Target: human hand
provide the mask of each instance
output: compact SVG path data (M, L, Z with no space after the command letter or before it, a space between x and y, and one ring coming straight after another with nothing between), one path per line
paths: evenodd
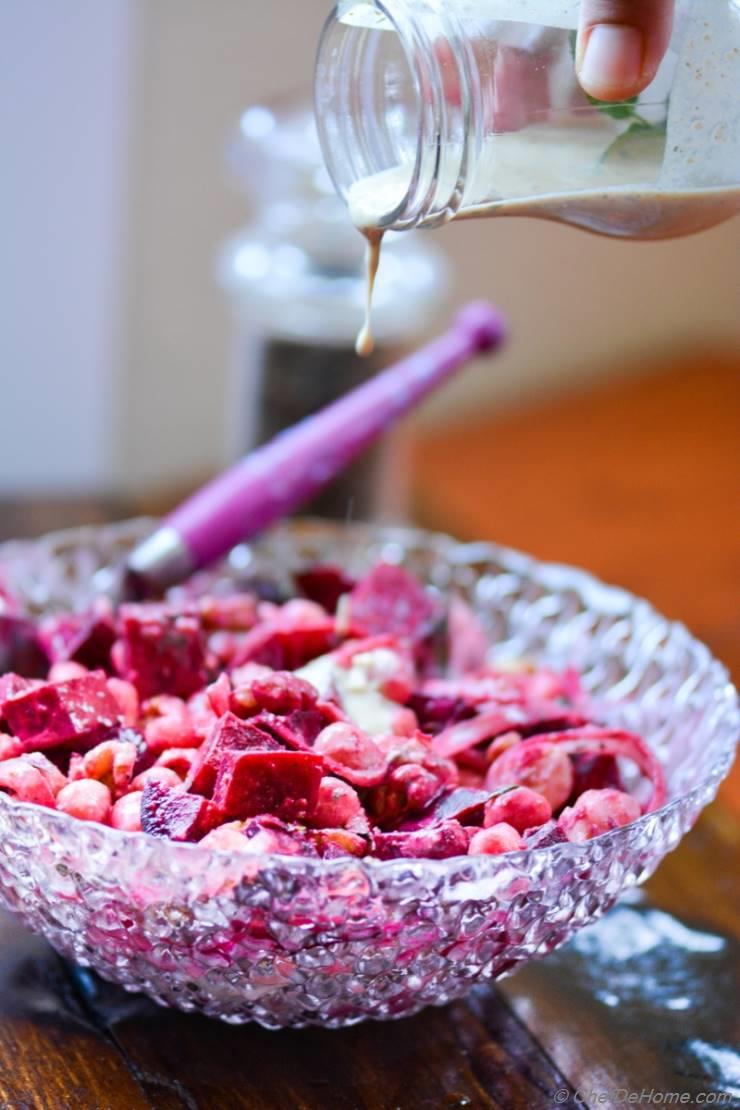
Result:
M674 0L583 0L576 49L576 67L580 83L588 94L600 100L615 101L626 99L640 92L652 81L669 43L673 18Z

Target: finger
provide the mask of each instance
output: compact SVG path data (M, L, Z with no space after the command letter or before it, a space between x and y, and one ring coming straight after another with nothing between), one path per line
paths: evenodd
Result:
M674 0L583 0L576 52L576 67L580 83L588 94L598 99L616 101L636 95L652 81L668 46L672 25Z

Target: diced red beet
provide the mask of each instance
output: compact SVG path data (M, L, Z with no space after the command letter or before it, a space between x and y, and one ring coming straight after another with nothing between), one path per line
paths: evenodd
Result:
M144 788L141 800L141 830L151 835L178 841L196 841L202 838L222 820L218 808L201 796L190 794L182 789L172 788L155 781L148 781Z
M616 758L609 755L578 755L573 757L574 777L574 785L569 802L571 803L587 790L611 788L623 791L624 787Z
M324 761L319 756L309 752L269 751L226 751L221 759L213 795L213 802L226 818L244 818L269 813L287 821L304 820L311 816L317 802Z
M108 668L110 664L110 652L116 637L116 632L112 612L109 605L102 604L84 613L68 613L52 615L40 623L39 630L39 641L51 662L72 660L90 668Z
M561 843L565 843L568 839L556 820L552 820L539 827L528 831L525 836L525 844L527 848L546 848Z
M428 828L407 832L376 832L373 839L374 845L374 853L379 859L410 858L423 857L433 859L440 859L466 854L468 849L468 834L459 822L453 819L448 819Z
M418 581L404 569L395 565L380 563L364 576L350 594L349 611L350 623L353 633L365 635L389 634L415 642L421 641L430 634L440 614L440 607Z
M210 796L213 792L219 768L227 751L283 751L283 745L267 732L257 726L254 721L244 722L229 712L217 720L210 735L199 749L185 782L186 789L200 795Z
M27 749L50 748L74 742L76 749L86 749L93 746L107 735L120 722L118 706L107 686L103 672L94 672L87 675L54 684L48 683L20 693L4 701L0 709L12 733L23 741Z
M48 664L48 660L38 641L37 630L33 621L21 612L13 612L3 607L3 601L0 597L0 672L13 669L29 676L45 675Z
M317 564L300 573L295 576L296 582L303 596L318 603L329 613L334 613L340 597L353 589L356 581L347 575L339 567L329 564L321 565Z
M464 825L482 825L485 804L512 788L505 787L498 791L490 791L465 787L453 787L436 800L428 810L418 817L405 822L400 829L404 831L411 831L435 825L446 819L454 818Z
M113 654L121 676L134 684L143 699L159 694L170 694L186 698L202 687L208 680L205 637L197 618L187 613L173 613L162 604L123 605L120 610L121 639L116 646L119 650Z
M463 720L468 719L474 715L475 711L474 707L461 698L451 697L437 697L420 693L416 693L408 701L408 707L414 711L417 717L420 729L427 734L435 735L444 729Z
M335 721L337 717L327 716L323 709L316 708L309 710L299 710L282 717L264 711L250 719L250 723L268 733L285 746L293 750L310 750L321 731Z
M297 623L292 627L287 627L277 620L259 625L246 635L233 660L233 666L238 667L249 662L259 663L277 670L295 670L317 657L330 651L335 645L336 637L334 619L328 616L322 619L317 618L311 623Z

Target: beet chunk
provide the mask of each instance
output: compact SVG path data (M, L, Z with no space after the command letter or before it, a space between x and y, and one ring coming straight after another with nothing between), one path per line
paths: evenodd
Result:
M342 595L351 591L355 585L355 581L344 573L339 567L329 564L317 564L295 575L296 582L302 594L307 598L318 603L328 612L333 614L336 610L339 599Z
M122 606L120 610L121 638L115 649L120 652L116 661L120 675L134 684L143 699L164 693L186 698L204 686L208 680L205 635L196 616L186 613L174 613L164 605L138 604Z
M81 614L75 613L56 614L43 621L39 628L39 640L50 662L72 660L90 668L108 667L110 663L110 651L116 637L115 628L111 610L102 606Z
M624 790L623 784L616 758L610 755L578 755L573 758L574 772L574 787L569 800L570 805L582 794L589 790L609 788Z
M400 831L413 831L435 825L452 817L464 825L482 825L485 804L499 793L506 792L507 787L502 791L494 792L468 787L453 787L433 802L431 806L419 816L403 823Z
M408 708L414 711L417 717L421 731L434 736L444 729L465 719L469 719L475 715L475 707L459 697L443 696L432 696L421 693L414 693L407 701Z
M233 666L238 667L251 661L270 667L275 671L296 670L313 659L330 651L335 645L336 640L334 619L330 617L317 619L311 624L296 624L291 627L268 622L257 626L247 633L233 660Z
M22 740L27 748L39 749L56 747L73 741L77 749L92 747L107 735L120 721L118 705L107 687L105 675L101 672L94 673L56 683L46 683L8 698L0 706L0 713L5 719L13 735Z
M380 563L363 578L350 594L350 623L354 633L368 636L386 634L417 642L429 635L440 613L439 606L416 579L401 567Z
M141 819L142 831L151 835L178 841L198 841L221 822L221 816L217 808L203 797L191 794L182 789L165 786L156 781L148 781L144 788L141 801Z
M218 719L209 736L199 750L185 784L186 788L197 794L208 796L212 795L221 761L227 751L283 751L283 745L267 732L261 729L253 721L243 721L228 711L224 716Z
M287 821L304 820L311 815L317 804L323 763L319 755L307 752L263 752L253 751L239 752L229 751L222 757L213 796L214 803L222 812L225 818L246 818L268 813Z

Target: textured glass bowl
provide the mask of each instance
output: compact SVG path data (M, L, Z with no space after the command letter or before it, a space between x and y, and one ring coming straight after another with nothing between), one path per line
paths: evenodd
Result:
M300 522L284 526L253 546L236 548L227 563L207 577L211 586L253 575L278 576L312 560L331 560L358 572L380 558L400 562L443 592L454 588L468 599L485 621L496 656L529 655L555 666L577 665L603 719L642 732L665 765L670 799L662 809L584 845L565 844L493 857L464 857L438 861L316 860L282 856L239 857L88 824L0 796L0 901L66 955L132 990L143 990L160 1002L238 1022L254 1020L271 1027L312 1024L338 1027L367 1018L394 1018L462 995L478 980L495 977L555 948L610 907L622 892L647 878L692 825L731 766L739 729L737 699L723 667L681 626L661 618L647 603L572 568L544 564L490 544L467 544L413 530ZM0 579L35 612L85 604L93 571L117 557L152 525L136 520L111 527L82 529L0 547Z

